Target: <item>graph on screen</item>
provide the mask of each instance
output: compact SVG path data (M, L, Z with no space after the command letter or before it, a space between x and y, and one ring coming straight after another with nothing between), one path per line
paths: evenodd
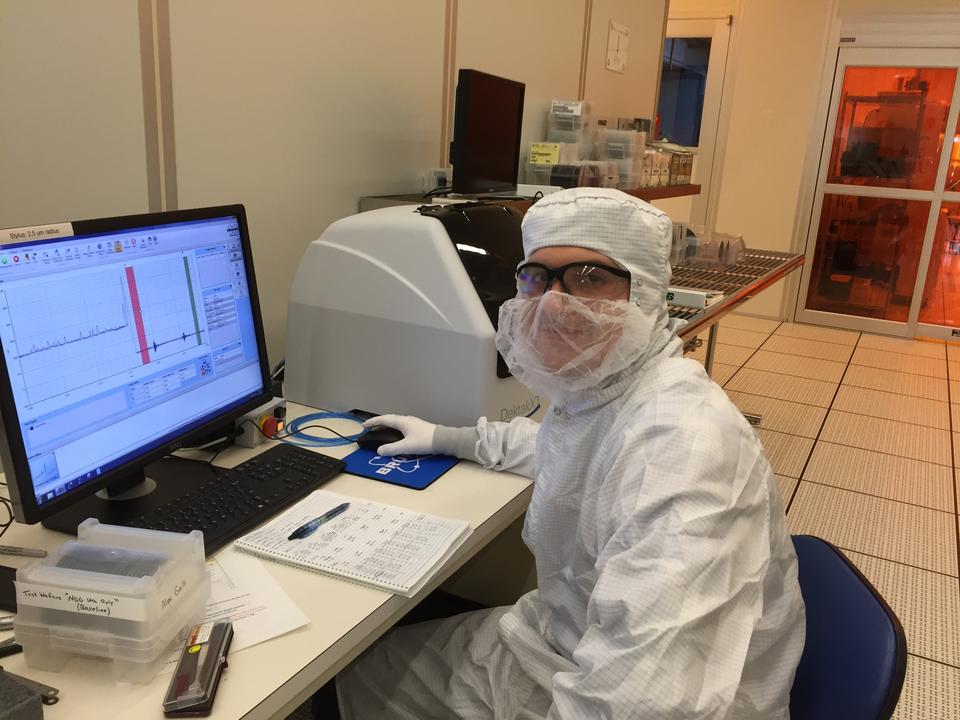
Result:
M205 331L188 256L175 255L135 264L119 265L62 279L7 286L0 295L9 324L7 331L14 341L7 347L7 362L20 384L29 405L69 395L83 388L93 389L116 382L117 377L156 363L189 349L205 349Z

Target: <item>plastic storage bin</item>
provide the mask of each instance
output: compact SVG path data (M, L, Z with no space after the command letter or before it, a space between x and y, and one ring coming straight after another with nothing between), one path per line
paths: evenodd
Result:
M599 135L599 159L604 160L620 160L634 158L643 155L646 144L646 133L638 132L631 130L615 130L607 128L602 128Z
M553 100L547 119L547 138L549 142L570 143L578 145L579 159L590 159L594 157L596 142L597 126L592 114L590 103L583 101L573 101Z
M22 645L27 666L57 672L71 656L90 656L112 661L113 676L119 682L148 683L164 665L170 649L185 639L187 631L202 619L210 588L206 572L202 532L182 534L103 525L91 518L78 526L78 539L68 541L48 557L16 572L18 614L14 624L17 641Z
M677 232L678 224L674 224L674 244L673 251L681 258L680 262L674 262L674 254L671 255L671 264L690 264L714 267L727 267L735 265L740 262L746 250L746 245L742 237L708 230L699 225L689 226L684 226L685 230L682 241L683 247L682 252L677 248L678 240Z
M526 183L532 185L548 186L551 185L551 172L554 165L547 163L538 163L528 162L526 172Z

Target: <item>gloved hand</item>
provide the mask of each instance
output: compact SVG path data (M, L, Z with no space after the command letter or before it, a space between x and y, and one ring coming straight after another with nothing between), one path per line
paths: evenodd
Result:
M393 428L401 432L405 436L401 440L380 446L376 452L381 456L391 456L401 454L430 454L434 452L433 439L436 425L413 416L395 415L388 414L371 418L363 423L363 427L384 426Z

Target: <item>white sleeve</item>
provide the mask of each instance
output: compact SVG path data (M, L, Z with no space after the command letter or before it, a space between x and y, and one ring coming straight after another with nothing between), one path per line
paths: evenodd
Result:
M738 710L734 705L753 630L763 611L763 580L770 562L768 503L763 480L769 469L759 449L743 437L726 437L701 427L652 427L627 440L605 480L620 499L598 509L598 577L587 604L587 630L572 653L576 670L554 674L549 720L588 718L656 718L660 720L736 720Z
M539 423L524 417L517 417L508 423L488 421L481 417L475 427L457 428L438 426L434 432L433 443L435 452L451 455L476 462L487 469L506 470L531 478L533 474L535 442Z

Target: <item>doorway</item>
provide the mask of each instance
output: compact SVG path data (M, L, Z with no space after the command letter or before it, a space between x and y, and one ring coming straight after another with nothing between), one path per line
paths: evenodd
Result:
M891 49L841 48L838 55L806 246L806 260L795 315L799 321L906 337L960 337L960 105L960 49Z
M688 146L696 151L691 182L701 185L701 194L656 202L656 206L668 213L673 220L706 226L710 213L711 187L714 183L714 168L718 166L717 149L722 97L730 37L730 18L717 19L668 19L664 45L657 114L660 123L658 140L665 136L672 142Z

